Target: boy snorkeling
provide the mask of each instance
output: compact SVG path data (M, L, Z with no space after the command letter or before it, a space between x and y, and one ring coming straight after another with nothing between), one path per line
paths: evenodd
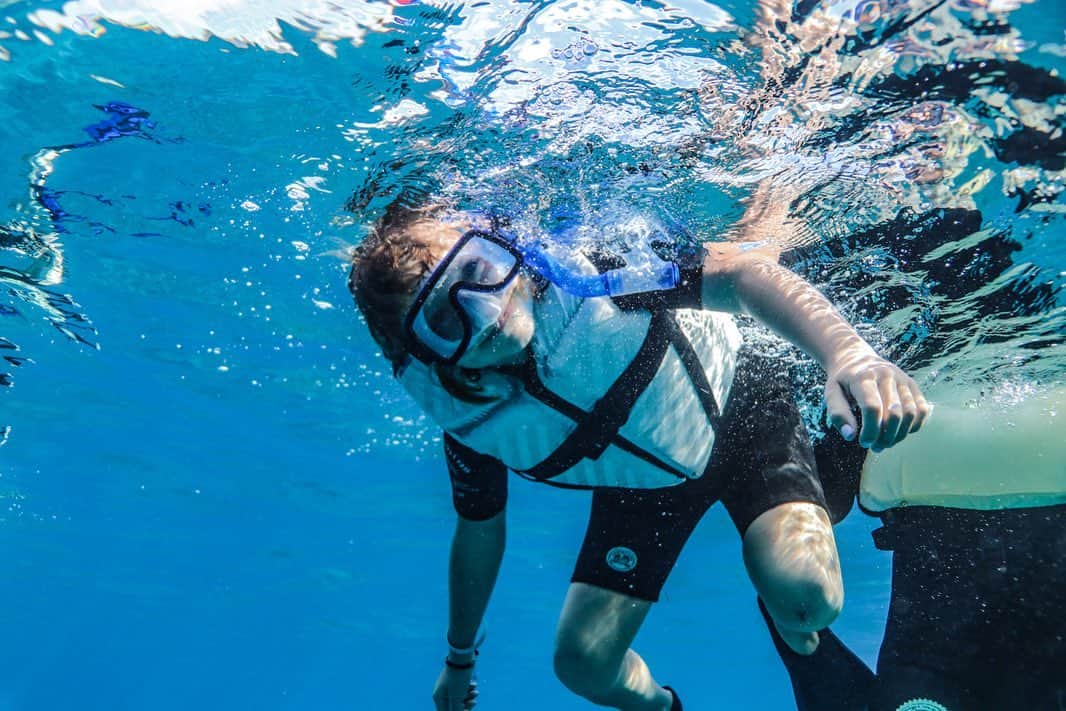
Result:
M878 451L891 447L921 427L931 408L912 379L874 352L815 288L777 264L774 254L733 244L707 244L701 258L670 265L633 286L625 273L599 270L578 254L566 266L493 219L433 202L407 206L394 202L354 254L350 286L367 325L407 391L445 431L445 449L458 517L450 558L449 652L433 693L437 709L473 709L478 694L472 680L482 621L504 553L507 469L539 483L594 490L589 524L559 621L554 662L557 675L568 688L594 703L632 711L681 709L678 694L656 682L631 644L696 523L721 498L742 536L745 567L778 631L792 650L808 655L819 646L819 634L839 613L843 598L836 548L809 440L787 383L742 342L729 313L749 313L810 354L826 371L827 419L846 438Z

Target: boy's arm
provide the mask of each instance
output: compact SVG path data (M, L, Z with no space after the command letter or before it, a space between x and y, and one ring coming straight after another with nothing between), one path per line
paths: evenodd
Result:
M437 680L433 694L436 710L441 711L456 711L472 708L478 694L473 675L481 623L495 584L504 552L506 536L505 512L501 511L488 520L473 520L458 516L449 559L449 628L447 634L449 649L444 668Z
M472 708L478 692L473 677L476 649L481 642L478 633L497 578L506 542L507 469L502 462L473 450L445 431L443 443L457 518L449 560L449 621L447 635L449 651L433 692L436 709L440 711L456 711Z
M449 590L450 596L448 641L452 647L463 649L471 648L479 641L476 637L496 581L506 543L505 512L501 512L488 520L476 521L458 517L452 544L449 565Z
M931 411L917 384L897 367L879 356L844 319L828 300L809 283L777 263L776 254L766 250L741 251L736 244L706 244L708 253L704 263L702 293L704 308L750 314L812 356L827 372L825 395L829 423L850 441L858 431L860 444L878 451L892 446L919 429ZM854 399L862 415L861 432L851 411L848 396Z

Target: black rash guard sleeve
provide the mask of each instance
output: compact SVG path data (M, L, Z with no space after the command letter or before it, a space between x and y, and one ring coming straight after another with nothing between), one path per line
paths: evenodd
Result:
M680 277L679 283L675 288L612 297L613 302L623 311L645 310L653 312L661 310L686 309L702 309L703 250L677 256L673 261L677 265ZM582 253L600 273L616 268L624 268L625 261L616 256L600 250L586 249Z
M679 271L681 279L677 287L672 289L653 291L613 297L614 303L623 311L644 310L655 312L661 310L686 309L702 309L702 266L692 267L679 264Z
M444 433L444 451L452 486L453 502L456 512L465 519L476 521L488 520L504 510L507 499L507 468L502 462L490 456L481 454L457 441L453 436Z

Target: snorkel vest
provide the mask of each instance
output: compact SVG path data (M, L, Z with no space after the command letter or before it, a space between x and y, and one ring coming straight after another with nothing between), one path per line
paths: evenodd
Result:
M732 382L741 336L729 315L694 309L660 310L623 310L608 297L581 298L550 284L534 304L535 331L526 365L506 370L484 370L479 381L479 394L490 401L474 404L449 396L428 366L413 360L400 377L402 384L431 418L462 443L483 454L492 456L523 477L559 486L578 488L610 487L657 488L671 486L702 475L710 459L719 411L725 406Z
M859 500L863 508L871 512L920 505L976 510L986 510L1046 506L1066 503L1066 442L1063 419L1066 415L1066 385L1045 392L1026 395L1024 400L1006 403L979 393L926 393L936 405L935 413L918 433L882 453L868 455L862 474Z

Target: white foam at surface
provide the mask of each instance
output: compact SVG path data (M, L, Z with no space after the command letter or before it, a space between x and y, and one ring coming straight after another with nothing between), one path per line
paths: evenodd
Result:
M354 45L361 44L368 31L386 31L393 22L392 6L384 2L352 2L338 3L327 0L74 0L65 4L60 11L45 9L31 13L27 19L37 26L56 33L66 30L84 35L97 35L105 31L104 23L159 32L177 38L205 40L216 37L239 47L252 46L279 53L295 54L294 48L283 36L282 23L313 32L314 43L323 51L332 54L335 41L348 40Z

